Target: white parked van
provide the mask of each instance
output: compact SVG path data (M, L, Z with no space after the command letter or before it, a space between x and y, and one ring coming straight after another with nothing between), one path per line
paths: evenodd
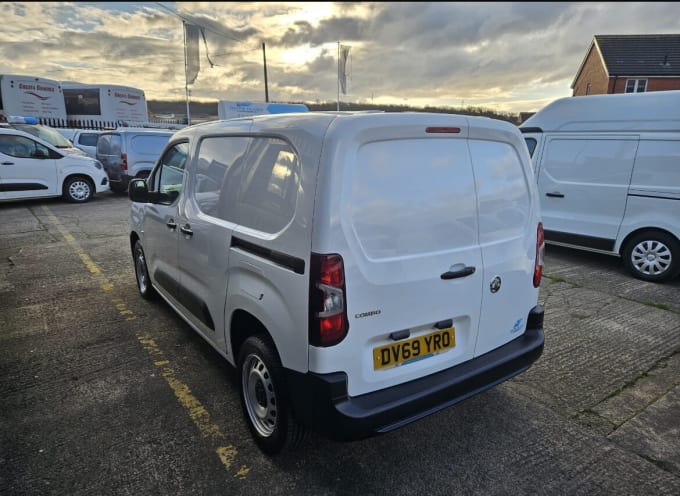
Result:
M551 103L520 126L532 156L540 194L546 242L620 256L633 275L647 281L664 281L675 277L680 269L680 91L588 96L563 98Z
M89 157L65 153L51 144L31 134L11 128L0 128L0 201L55 197L61 196L68 201L76 203L87 202L96 194L109 190L108 179L100 162Z
M526 146L516 126L492 119L429 113L356 113L312 112L244 118L192 126L174 134L148 179L131 181L130 241L140 294L147 299L157 293L240 372L242 408L256 442L268 454L297 445L307 427L337 439L351 440L391 431L485 390L526 370L543 350L543 310L537 303L543 260L543 238L537 191Z

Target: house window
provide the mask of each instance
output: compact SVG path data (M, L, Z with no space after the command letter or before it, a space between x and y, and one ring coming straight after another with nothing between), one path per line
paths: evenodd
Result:
M625 93L629 93L644 92L646 91L647 83L647 79L627 79L626 84Z

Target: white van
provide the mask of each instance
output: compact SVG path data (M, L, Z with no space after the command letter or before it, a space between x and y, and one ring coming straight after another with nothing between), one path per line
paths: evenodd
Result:
M537 304L543 260L543 238L537 191L526 146L516 126L492 119L429 113L356 113L312 112L252 117L195 125L174 134L148 179L131 181L130 241L140 294L148 299L157 293L239 371L243 411L257 444L269 454L298 444L306 427L338 439L351 440L391 431L485 390L526 370L541 354L544 341L542 308Z
M62 128L55 129L74 144L72 145L80 150L88 156L96 159L96 151L98 138L100 134L104 132L103 130L84 129Z
M520 126L532 157L539 189L546 242L620 256L633 276L649 281L662 282L675 277L680 271L680 91L570 97L556 100L538 112Z

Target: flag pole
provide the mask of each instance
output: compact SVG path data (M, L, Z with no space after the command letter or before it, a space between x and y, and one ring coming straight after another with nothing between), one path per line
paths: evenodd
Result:
M338 76L337 83L337 111L341 110L340 109L340 41L338 41L337 44L337 78Z
M185 79L185 92L186 98L187 120L187 125L191 125L190 110L189 98L188 79L188 63L187 56L186 33L186 21L182 20L183 33L184 45Z

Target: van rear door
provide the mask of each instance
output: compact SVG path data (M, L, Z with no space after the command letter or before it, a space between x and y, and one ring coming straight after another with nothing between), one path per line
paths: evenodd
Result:
M482 307L475 356L479 356L507 343L524 333L527 325L527 316L536 303L538 296L538 290L533 283L537 248L536 243L539 214L539 208L534 175L525 145L504 123L498 121L480 126L471 124L469 144L473 165L478 198L480 243L484 262Z
M330 348L310 348L310 369L317 372L345 371L348 376L348 392L354 396L425 376L473 358L480 314L483 269L478 230L477 201L473 172L467 141L467 120L460 116L392 115L379 114L345 122L340 117L329 131L329 135L341 137L336 141L329 140L328 155L334 156L332 167L322 168L316 203L330 206L329 212L320 207L321 220L313 236L313 251L320 253L340 253L344 262L349 333L342 342ZM322 227L327 221L330 232Z

